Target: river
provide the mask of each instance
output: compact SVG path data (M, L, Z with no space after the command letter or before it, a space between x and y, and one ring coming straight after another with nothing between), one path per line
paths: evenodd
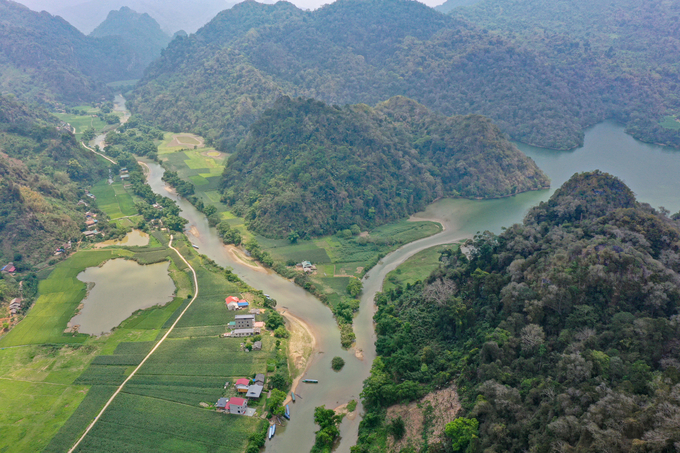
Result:
M600 169L621 177L637 195L640 201L648 202L657 207L662 205L674 212L680 209L680 181L675 171L680 165L680 151L639 142L625 134L622 126L606 121L586 131L584 146L572 151L553 151L522 145L517 145L537 163L552 180L552 189L525 193L512 197L490 200L444 199L431 204L424 212L415 215L413 219L435 219L444 225L444 231L434 236L408 244L384 258L365 278L360 311L354 323L358 349L363 351L363 361L340 348L339 331L329 309L312 296L287 280L270 271L253 269L234 259L223 245L214 228L209 228L206 217L189 203L175 195L161 180L163 169L157 164L147 161L150 170L149 183L155 192L176 200L183 211L182 216L188 220L187 233L191 241L199 246L201 251L221 265L231 267L245 282L271 295L284 307L309 325L318 339L317 353L313 356L306 377L320 380L318 385L300 385L297 391L302 397L296 404L291 404L292 421L284 428L278 429L275 438L267 443L266 451L287 453L309 451L314 442L313 409L321 405L333 408L352 399L359 400L363 380L368 377L375 354L375 335L372 322L374 296L381 288L386 274L417 252L435 245L451 243L485 230L499 233L502 227L521 221L529 208L545 200L565 181L576 172ZM360 416L352 420L346 418L341 425L341 441L336 452L347 452L355 444ZM331 371L330 362L335 355L345 358L346 364L340 374Z

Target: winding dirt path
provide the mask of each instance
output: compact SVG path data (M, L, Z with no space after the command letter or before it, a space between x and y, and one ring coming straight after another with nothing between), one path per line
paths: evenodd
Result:
M87 435L93 427L123 388L128 381L134 377L136 373L165 340L169 335L186 312L196 299L199 293L197 277L195 270L177 249L172 246L173 236L171 236L168 247L177 253L177 254L188 267L191 271L193 275L194 285L195 289L193 297L171 326L166 333L125 380L117 389L87 428L81 437L76 442L71 449L69 449L68 453L72 453Z

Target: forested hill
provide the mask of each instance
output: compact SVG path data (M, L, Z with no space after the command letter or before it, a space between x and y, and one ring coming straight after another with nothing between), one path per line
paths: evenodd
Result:
M158 23L146 13L140 14L127 7L122 7L119 11L111 10L105 21L92 31L89 36L101 38L101 37L112 36L122 41L140 57L139 65L144 68L161 55L161 49L166 47L170 40L169 36L162 31Z
M489 119L477 115L446 117L435 113L407 98L396 97L373 108L363 104L340 107L327 105L319 101L282 97L252 127L248 137L229 160L223 176L223 201L233 206L234 213L245 216L249 228L266 236L282 236L294 231L303 236L328 234L355 224L365 228L396 220L422 209L436 198L442 196L499 197L548 186L550 182L533 161L520 152Z
M0 260L5 264L19 255L19 260L14 260L18 267L24 262L34 264L45 259L70 239L79 239L84 225L86 207L76 205L80 199L85 197L82 187L104 177L104 167L95 155L81 148L70 133L57 129L61 122L44 111L27 107L11 97L0 96Z
M544 57L568 78L580 73L588 79L583 81L592 85L594 95L588 102L597 102L598 98L609 97L613 116L626 124L629 132L639 139L680 147L680 126L671 119L664 122L664 117L680 116L680 98L676 95L680 88L680 73L677 68L680 57L680 3L673 1L602 0L598 1L580 0L562 1L550 0L479 0L473 6L452 10L452 15L480 26Z
M171 43L161 59L152 65L134 94L133 111L168 129L193 131L209 138L222 150L234 145L246 135L249 125L282 94L315 98L331 104L366 103L373 105L396 95L405 95L442 114L482 114L494 120L513 139L550 148L567 149L582 144L584 128L611 116L629 125L631 131L637 131L642 117L658 120L672 110L675 99L670 81L678 74L666 71L657 73L631 72L599 50L584 54L584 58L572 59L573 48L566 44L558 60L541 48L516 41L514 37L488 32L471 19L444 15L418 2L403 0L339 0L309 13L283 1L269 6L248 0L220 14L197 33ZM669 52L674 55L674 41L669 40Z
M75 104L97 100L110 94L103 83L114 81L140 78L144 67L139 56L119 39L114 37L95 38L87 37L62 19L44 12L38 13L12 1L0 0L0 94L13 94L22 99L49 104L57 102Z
M381 451L393 423L385 419L386 406L418 398L429 391L456 383L463 407L461 418L447 430L453 437L439 440L455 451L671 452L676 451L680 437L680 327L680 221L635 200L633 193L619 180L605 173L596 172L572 176L548 201L532 209L521 224L514 225L498 236L484 232L469 243L469 256L457 251L442 254L440 268L424 281L377 296L376 324L378 357L362 394L368 413L361 423L358 452Z

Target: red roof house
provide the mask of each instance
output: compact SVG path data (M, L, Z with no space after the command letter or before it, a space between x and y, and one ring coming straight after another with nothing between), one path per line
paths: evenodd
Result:
M237 397L235 397L230 399L227 405L226 409L232 414L238 414L240 415L245 414L247 407L247 400Z
M242 379L238 379L235 383L235 387L237 391L243 393L247 393L249 385L250 385L250 380L246 378L240 378Z

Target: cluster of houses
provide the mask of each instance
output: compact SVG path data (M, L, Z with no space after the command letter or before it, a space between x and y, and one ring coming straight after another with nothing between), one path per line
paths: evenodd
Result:
M124 181L130 177L129 173L126 167L122 167L119 174L120 178Z
M98 214L88 211L85 213L86 217L85 225L86 223L87 230L82 233L87 237L89 237L97 234L98 232L96 228L98 221L96 218Z
M255 313L252 314L236 315L234 320L228 324L230 331L224 334L224 337L229 337L233 338L253 336L261 333L262 329L266 326L264 322L255 321ZM260 340L253 343L253 350L261 350L262 346ZM253 311L257 311L259 314L259 310L250 310Z
M296 265L297 268L301 268L305 273L312 273L316 271L317 269L315 265L308 261L304 261Z
M234 397L230 398L224 397L219 399L215 405L218 411L239 415L253 415L255 411L251 409L251 413L248 412L248 399L255 399L260 398L264 387L265 375L261 373L256 375L252 383L250 379L246 378L238 379L235 384L235 388L239 394L244 394L245 398L239 397Z
M250 304L245 300L241 299L235 296L230 296L225 299L226 306L229 310L233 310L248 309Z
M62 246L57 248L54 254L56 256L63 254L61 253L66 253L66 251L71 249L72 247L72 243L70 240Z
M18 298L14 298L10 303L9 307L10 313L11 315L15 315L20 311L22 302L22 299Z

